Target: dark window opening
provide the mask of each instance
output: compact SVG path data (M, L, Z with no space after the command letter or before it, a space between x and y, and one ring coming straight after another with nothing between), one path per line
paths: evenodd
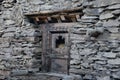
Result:
M33 18L28 18L29 22L34 24L35 22Z
M61 37L63 36L58 36L58 37L55 42L56 42L56 43L55 47L58 48L63 48L65 45L65 38Z

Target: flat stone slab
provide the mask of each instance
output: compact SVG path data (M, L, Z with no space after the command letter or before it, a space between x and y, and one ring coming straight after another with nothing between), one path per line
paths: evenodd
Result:
M120 59L110 59L112 60L108 60L108 64L115 65L120 65Z
M12 75L12 80L14 80L14 78L16 78L24 80L82 80L81 76L77 75L69 75L65 74L53 73L37 73L35 74L27 75L13 76Z

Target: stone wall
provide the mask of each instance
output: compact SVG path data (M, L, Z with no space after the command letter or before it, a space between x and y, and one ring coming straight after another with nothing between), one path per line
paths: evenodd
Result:
M83 9L84 14L81 19L79 24L72 29L71 30L71 53L71 57L72 59L70 63L71 63L71 67L70 72L75 73L77 73L83 75L83 79L87 79L91 80L95 79L100 80L116 80L120 79L120 77L117 75L120 75L120 56L119 58L120 50L120 9L120 0L114 0L116 1L108 0L101 0L97 1L98 0L94 1L86 2L82 4L84 8Z
M2 0L0 7L1 5L0 20L0 72L0 77L3 78L7 76L5 75L9 75L15 72L17 73L21 72L18 70L22 70L21 74L22 73L25 73L23 72L29 73L29 71L35 71L33 72L39 71L39 70L41 66L41 59L40 61L41 53L40 55L41 49L41 35L39 29L36 29L34 25L28 22L28 21L25 17L23 13L24 13L23 10L25 5L24 4L26 3L21 3L25 1L20 0L20 2L15 0ZM36 55L37 53L37 57L35 57Z
M41 32L37 25L32 24L28 21L24 15L24 13L33 13L41 11L48 11L52 10L53 11L69 9L80 7L82 8L84 14L79 21L77 25L73 26L74 27L70 30L71 32L70 37L71 45L71 49L70 51L72 60L70 62L71 66L70 67L70 72L82 75L83 79L111 80L115 80L120 79L120 47L120 0L33 0L0 0L0 72L0 78L3 79L8 75L20 72L20 70L22 70L20 74L23 73L28 73L32 71L35 72L40 70L41 64L41 40Z

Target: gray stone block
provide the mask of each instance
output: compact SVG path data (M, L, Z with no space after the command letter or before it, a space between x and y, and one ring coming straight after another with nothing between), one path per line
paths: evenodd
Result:
M104 19L109 19L114 17L114 15L113 14L109 12L110 13L102 13L99 18L99 19L103 20Z
M107 52L103 54L103 57L110 58L116 58L116 55L118 54L110 52Z
M3 23L5 23L5 25L11 25L15 24L15 21L11 20L7 20Z
M106 6L118 3L120 3L120 1L118 0L96 0L93 2L95 8L96 7L106 7Z
M120 4L115 4L113 5L112 5L106 8L109 9L120 9Z
M103 26L107 27L112 26L112 27L115 26L115 27L120 25L120 23L117 19L115 20L111 20L105 21L103 22Z
M100 76L102 77L97 77L97 80L111 80L110 77L111 76Z
M28 74L28 70L13 70L11 73L12 76L16 76L23 75L27 75Z
M120 79L120 71L116 72L112 74L113 78Z
M120 65L120 59L118 58L116 59L112 59L108 60L108 64L115 65Z
M14 33L4 33L2 36L3 38L6 37L14 37Z

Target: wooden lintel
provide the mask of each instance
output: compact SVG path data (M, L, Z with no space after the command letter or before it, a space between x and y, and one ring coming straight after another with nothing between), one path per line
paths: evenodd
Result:
M57 18L61 16L59 15L53 15L50 17L56 17Z
M74 14L76 12L82 13L82 8L83 7L78 7L78 8L67 10L55 11L43 11L35 13L29 14L23 14L26 16L39 16L39 15L43 16L56 14L68 14L73 12ZM81 12L80 12L80 11L81 11Z
M75 18L76 15L74 14L69 14L69 17L74 18Z
M68 22L74 22L79 21L81 15L83 15L83 13L81 9L70 9L72 10L67 10L57 11L53 11L49 12L49 11L37 13L31 14L25 14L25 17L26 15L29 19L30 18L34 19L34 22L39 22L39 24L49 23L47 22L51 23L55 23Z

